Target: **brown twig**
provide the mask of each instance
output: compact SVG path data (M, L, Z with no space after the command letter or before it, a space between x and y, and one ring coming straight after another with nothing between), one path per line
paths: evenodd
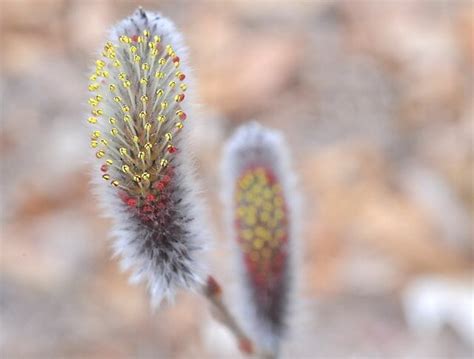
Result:
M252 341L247 336L238 324L233 316L225 304L222 299L222 291L221 287L215 279L211 276L209 276L206 283L202 287L202 293L211 305L211 312L216 320L217 320L227 327L234 335L238 341L239 349L245 354L250 355L254 353L254 346Z

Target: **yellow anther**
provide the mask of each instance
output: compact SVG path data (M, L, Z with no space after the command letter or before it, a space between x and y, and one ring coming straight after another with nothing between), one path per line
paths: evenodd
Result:
M107 51L111 50L111 48L112 50L114 46L112 42L108 41L107 41L104 46L104 50Z
M152 127L151 122L150 124L149 122L144 125L145 130L149 131L149 129L150 131Z
M149 42L148 45L150 49L155 49L156 48L156 44L153 42Z
M124 80L126 80L127 76L127 74L123 72L122 72L120 73L119 74L119 79L123 81Z
M152 57L156 57L158 53L158 50L155 48L153 48L150 53L152 56Z
M114 84L110 84L109 86L109 90L112 92L114 92L116 89L116 85Z
M280 196L279 196L275 198L274 201L275 206L280 208L283 207L284 201Z
M109 72L107 71L103 71L102 73L102 77L107 78L109 77Z
M162 160L161 158L160 165L162 167L166 167L168 164L168 160L167 160L163 158Z
M147 95L143 95L144 96L141 96L140 100L142 100L140 101L144 103L148 102L149 99Z
M122 111L127 113L127 112L131 111L130 110L129 106L125 105L123 106L122 107Z
M146 111L141 111L139 114L139 118L143 120L144 119L145 119L147 114Z
M146 71L150 69L150 65L147 63L143 63L142 66L142 70Z
M179 85L181 86L180 87L183 92L187 90L187 86L183 83Z
M98 60L96 61L96 65L98 68L102 68L106 66L104 65L106 65L104 61L100 60Z
M147 85L148 81L146 78L141 78L140 80L140 84L145 85Z
M96 101L100 102L103 98L101 95L96 95L95 97Z
M139 137L138 136L134 136L133 135L132 140L134 143L138 143L139 141Z
M116 128L112 128L110 131L110 133L114 136L116 136L118 133L118 129Z
M167 62L166 61L164 58L160 58L158 62L160 66L161 65L163 65Z
M143 34L145 37L149 37L150 35L150 31L146 29L144 31L143 29Z
M156 94L156 95L159 99L164 93L165 92L161 89L158 89L155 94Z
M96 130L92 132L92 138L98 139L99 137L100 139L101 132L98 130Z
M135 55L134 58L134 62L138 63L141 59L142 58L138 55Z
M127 155L128 152L126 148L122 147L120 148L119 149L119 153L123 156Z
M132 53L136 53L137 49L137 47L135 46L130 46L130 52Z
M117 68L121 66L121 62L118 60L114 60L113 65L113 66Z
M90 76L89 79L90 81L94 81L97 80L97 76L98 75L94 74Z
M109 174L105 174L101 177L105 180L109 180L110 179L110 175Z
M264 244L262 240L258 239L253 241L253 247L258 250L262 248Z
M123 171L121 172L128 173L130 172L130 169L128 165L122 165L121 170Z
M133 181L137 182L137 183L141 182L141 177L136 175L134 176L133 177Z
M172 140L172 134L169 132L167 132L164 136L166 140L167 142L168 140L168 142Z
M144 149L151 150L152 148L152 144L148 142L149 143L146 143L144 147L146 148Z
M101 139L101 142L104 146L108 146L108 141L105 139Z
M168 103L165 101L161 103L161 109L164 110L168 107Z
M88 101L88 102L91 106L95 106L94 107L98 105L98 101L94 98L90 98Z
M159 115L157 119L160 123L162 123L166 121L166 116L162 115Z
M130 88L131 84L132 83L128 80L127 80L123 82L123 86L126 88Z
M141 177L145 180L149 180L151 176L150 175L148 172L143 172L145 173L142 173Z
M130 43L131 41L131 40L128 36L124 35L123 35L119 37L119 40L123 43Z
M96 148L98 146L98 142L94 140L93 139L90 143L91 148Z
M92 124L96 124L97 122L97 118L95 117L89 117L88 120L88 122Z
M111 185L115 187L119 186L119 181L117 180L113 180L111 183Z
M100 116L104 114L102 113L104 113L102 109L95 109L90 112L95 116Z
M161 41L161 37L157 35L155 35L154 38L153 38L155 42L160 42Z
M177 122L175 126L176 128L181 129L184 127L183 123L181 122Z
M139 159L143 160L145 157L145 152L141 151L139 151L137 156L138 156Z
M88 87L89 92L90 91L94 91L98 90L100 86L99 85L98 83L92 83L94 84L90 84Z
M105 156L105 151L101 150L97 152L96 155L97 158L101 158Z
M116 120L114 117L110 117L109 119L109 123L113 125L116 124L117 121Z
M122 102L122 101L121 97L117 96L115 96L114 99L114 101L118 103Z
M241 232L241 235L244 240L248 240L252 239L253 235L253 234L252 230L248 229L246 229Z
M111 165L113 164L113 160L111 159L107 159L106 162L106 164Z
M144 42L143 41L143 38L140 36L137 37L137 42L140 43Z
M169 87L173 88L176 84L176 82L174 81L170 81L168 85Z
M128 122L132 120L131 119L130 115L125 115L123 118L124 122Z

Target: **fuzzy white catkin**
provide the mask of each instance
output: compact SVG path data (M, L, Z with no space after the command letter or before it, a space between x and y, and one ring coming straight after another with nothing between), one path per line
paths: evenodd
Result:
M280 347L289 325L295 288L295 268L296 214L299 202L295 187L295 176L291 167L287 146L282 135L277 131L266 128L255 122L239 127L228 141L224 149L222 164L222 182L223 198L226 208L227 227L234 259L234 268L238 280L235 298L239 316L246 331L260 349L275 356L280 352ZM263 277L258 277L262 271L267 274Z
M197 195L198 188L192 166L192 156L188 147L189 128L188 122L193 120L190 107L187 103L189 75L186 56L187 52L181 35L176 29L173 23L158 13L145 11L140 8L113 27L90 79L89 90L92 96L89 101L92 109L88 122L92 125L91 144L99 161L95 163L94 180L99 197L106 213L113 221L114 251L121 257L122 268L132 271L132 281L147 283L153 304L158 305L164 298L172 299L178 288L191 289L203 281L202 256L208 239L202 205Z

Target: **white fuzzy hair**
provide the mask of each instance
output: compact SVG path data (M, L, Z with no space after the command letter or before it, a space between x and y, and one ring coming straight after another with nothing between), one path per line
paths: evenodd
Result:
M203 250L207 247L209 237L206 228L202 202L198 197L199 187L194 174L193 159L189 149L189 124L193 121L192 110L186 100L180 106L189 115L185 126L173 140L173 144L179 148L179 152L175 154L170 162L174 168L174 175L170 184L171 198L168 208L164 209L165 223L145 223L119 197L117 189L106 182L94 171L94 185L106 215L113 220L112 234L115 239L113 246L115 255L120 256L122 269L132 271L131 282L146 282L150 292L153 306L157 306L163 299L172 300L178 288L193 289L204 280ZM171 45L180 59L180 70L186 73L188 85L190 72L187 63L187 50L183 42L182 36L176 29L173 23L158 13L148 12L139 8L129 17L119 22L110 32L109 41L116 44L122 35L131 36L142 33L146 29L150 31L152 36L157 35L161 37L161 43ZM103 107L106 113L116 111L114 102L107 98ZM129 64L128 75L133 86L140 80ZM157 137L170 130L167 126L169 121L158 127ZM111 131L106 122L100 128L105 134ZM157 114L152 112L149 118L156 118ZM160 81L151 76L150 81ZM114 139L109 136L108 141L113 143ZM189 89L185 96L189 98Z
M297 239L298 234L297 216L300 201L296 189L296 177L290 165L290 156L285 140L280 132L266 128L256 122L252 122L239 127L225 145L221 166L222 182L222 198L226 208L225 214L230 242L230 247L233 253L233 267L238 279L234 297L236 310L244 328L259 348L268 353L278 356L282 339L286 335L291 324L290 315L294 309L296 285L297 281L296 275ZM285 293L278 293L284 297L279 319L284 324L276 326L263 316L253 294L251 284L248 279L244 262L244 255L237 242L237 235L234 225L235 208L234 197L236 185L239 178L246 169L253 166L261 166L270 170L275 174L277 181L281 186L287 209L288 226L288 255L283 280L287 281Z

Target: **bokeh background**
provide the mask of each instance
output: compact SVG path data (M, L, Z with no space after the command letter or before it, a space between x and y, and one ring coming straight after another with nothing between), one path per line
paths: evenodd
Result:
M183 292L173 305L151 311L144 286L131 286L111 255L107 234L111 223L101 218L95 198L90 194L88 137L85 124L88 68L106 37L106 29L140 5L173 18L186 37L197 82L195 92L202 107L190 120L197 124L194 134L198 169L210 208L216 247L210 256L211 269L223 283L232 284L218 194L220 153L223 143L235 127L252 118L286 133L303 197L299 305L293 316L296 325L284 348L284 358L466 358L472 355L474 340L473 285L473 218L474 210L473 171L474 108L472 87L474 52L473 31L474 10L472 1L296 1L270 0L213 1L1 0L1 122L0 145L1 167L1 205L0 352L2 358L220 358L238 356L226 332L210 319L199 297Z

